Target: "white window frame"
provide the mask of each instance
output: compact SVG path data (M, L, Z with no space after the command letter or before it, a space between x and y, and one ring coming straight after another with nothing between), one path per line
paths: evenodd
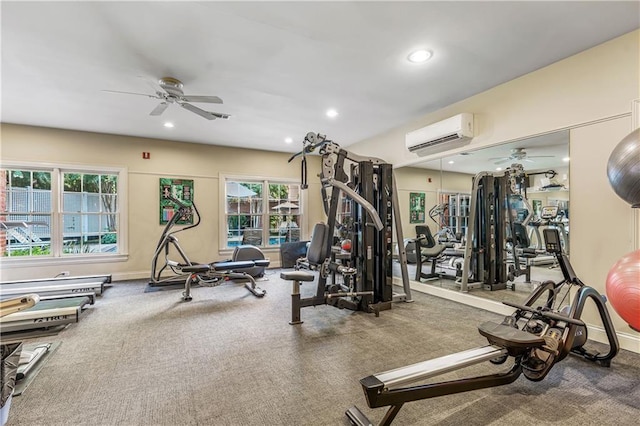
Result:
M21 169L51 172L51 191L52 195L51 206L51 256L27 256L1 257L3 268L16 268L28 266L55 266L63 263L70 264L117 262L128 260L128 204L127 200L128 174L126 167L89 165L62 163L49 163L4 160L0 161L0 169ZM75 173L114 174L118 176L117 194L118 198L118 209L117 213L118 228L117 233L118 253L91 253L63 254L62 246L63 238L62 232L63 220L62 202L63 190L62 173Z
M291 184L300 185L299 178L282 177L227 174L219 174L219 218L219 253L224 254L234 252L234 247L227 247L227 216L226 181L252 182L266 184ZM301 241L307 238L306 232L307 226L307 200L306 191L301 189L300 192L300 213L299 211L301 233L300 237ZM263 191L263 224L268 224L269 211L268 206L268 190L266 198ZM278 252L280 249L280 245L263 245L259 248L266 252ZM269 241L265 237L265 232L267 237L269 229L263 225L263 241Z
M466 235L466 231L469 226L469 214L471 194L467 192L456 191L452 190L438 190L437 195L437 203L443 203L443 198L448 195L448 196L455 197L456 209L455 215L450 213L447 216L449 221L444 225L454 233L460 232L464 235ZM467 214L465 215L460 211L462 206L461 199L463 197L469 201L466 206ZM436 231L439 232L442 228L442 224L440 223Z

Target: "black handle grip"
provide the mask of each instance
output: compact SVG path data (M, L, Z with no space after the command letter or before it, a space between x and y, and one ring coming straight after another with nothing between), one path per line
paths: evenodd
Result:
M508 306L523 310L530 312L536 313L544 317L558 321L563 321L572 324L580 326L586 326L584 322L578 319L573 318L569 317L559 314L551 312L533 308L532 307L515 303L506 301L501 302Z

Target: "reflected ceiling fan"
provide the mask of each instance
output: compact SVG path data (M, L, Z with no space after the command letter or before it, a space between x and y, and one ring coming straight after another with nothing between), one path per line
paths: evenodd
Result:
M222 99L216 96L185 95L183 91L183 83L178 79L171 77L163 77L158 82L159 90L155 89L155 95L120 91L107 90L103 90L104 92L145 96L162 100L151 112L150 115L155 116L161 115L167 108L170 104L175 103L188 110L200 116L209 120L213 120L217 118L224 119L228 119L230 115L221 113L206 111L187 102L223 104Z
M506 163L512 161L522 161L534 163L536 158L552 158L555 156L547 155L529 156L525 150L525 148L512 148L509 156L505 157L500 157L490 158L490 161L495 161L494 164L498 165Z

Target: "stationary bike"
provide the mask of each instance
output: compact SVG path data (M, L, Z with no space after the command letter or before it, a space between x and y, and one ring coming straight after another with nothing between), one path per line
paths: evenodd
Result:
M517 310L499 323L488 321L478 327L479 333L488 339L488 345L372 375L360 380L369 408L389 407L380 425L390 425L405 402L414 401L513 383L521 374L533 381L543 380L554 365L571 353L608 368L619 349L617 337L605 304L605 298L594 289L582 283L573 270L566 255L562 252L560 236L557 229L544 229L546 251L556 256L564 277L560 283L546 281L531 294L523 304L503 302ZM587 325L580 319L585 303L589 298L593 301L599 312L609 342L609 351L603 354L585 348L587 337ZM410 383L426 379L485 361L498 365L505 362L513 357L513 365L507 372L434 383L406 386ZM355 406L346 411L347 418L355 425L372 425L368 418ZM576 289L570 305L562 306L567 298L571 297L571 287Z

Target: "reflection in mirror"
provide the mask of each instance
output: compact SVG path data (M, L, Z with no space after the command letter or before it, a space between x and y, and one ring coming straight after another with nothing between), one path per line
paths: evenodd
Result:
M545 253L542 229L546 227L558 228L562 239L563 250L569 254L570 217L569 198L569 131L562 131L511 142L478 150L465 152L395 170L405 239L404 244L413 243L417 237L416 226L428 226L437 247L430 247L424 238L414 247L422 249L421 257L416 250L413 256L415 262L409 264L409 276L414 280L460 292L463 273L471 275L471 271L464 271L464 250L467 234L474 176L481 172L497 176L504 175L507 169L522 166L526 175L521 192L524 200L519 198L511 203L513 220L509 221L502 245L506 253L504 264L507 272L515 271L506 284L509 291L489 291L490 286L483 286L482 280L474 276L469 281L468 291L475 295L497 300L523 301L523 295L528 295L535 283L550 279L557 281L561 275L554 266L554 258ZM425 216L411 214L410 193L425 193ZM394 268L394 275L399 275L399 268Z

